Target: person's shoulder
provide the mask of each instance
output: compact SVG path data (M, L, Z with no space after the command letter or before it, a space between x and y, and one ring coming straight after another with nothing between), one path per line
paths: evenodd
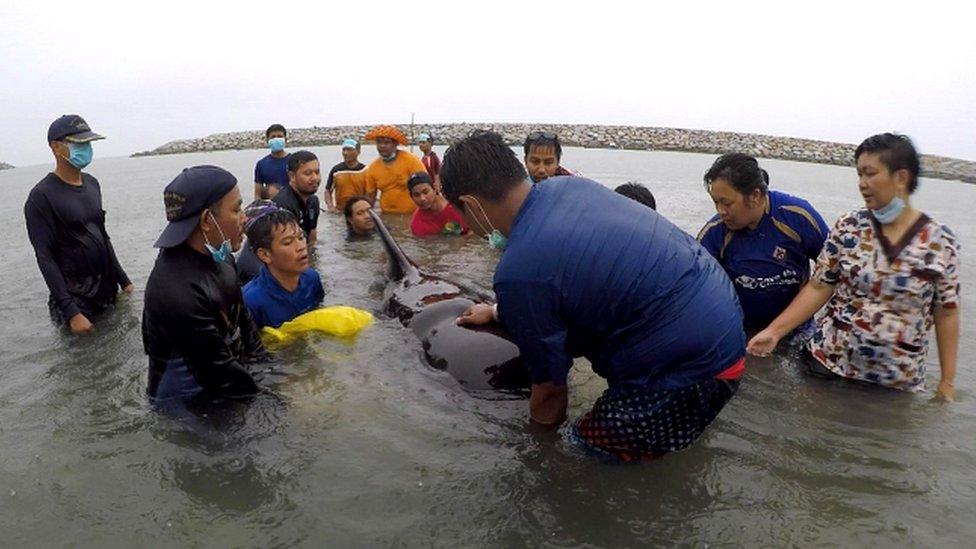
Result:
M312 283L321 284L321 277L317 270L310 267L302 272L300 276L300 281L303 283Z
M263 267L258 275L242 287L242 295L246 305L250 308L263 302L267 292L265 285L265 271Z
M817 226L816 218L821 216L819 213L806 199L780 191L772 190L769 191L772 207L787 216L798 216L797 219L802 218Z
M36 203L39 198L43 196L47 196L54 189L54 185L57 181L57 176L53 173L49 173L34 185L28 194L27 203Z
M716 213L709 220L700 230L696 237L697 242L701 242L705 239L710 237L713 235L718 235L723 236L727 230L727 227Z

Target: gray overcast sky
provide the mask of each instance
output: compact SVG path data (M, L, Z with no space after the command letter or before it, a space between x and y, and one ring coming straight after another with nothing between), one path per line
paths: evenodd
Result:
M230 2L173 0L162 2L36 1L2 0L0 18L0 159L20 166L50 161L45 135L49 123L62 113L77 112L108 139L96 145L96 155L115 156L152 148L170 140L232 130L262 129L274 121L293 127L408 121L412 111L423 122L551 122L649 125L739 131L853 142L880 131L893 130L911 135L923 152L976 160L976 34L972 30L974 11L966 2L669 2L542 2L521 1L459 2Z

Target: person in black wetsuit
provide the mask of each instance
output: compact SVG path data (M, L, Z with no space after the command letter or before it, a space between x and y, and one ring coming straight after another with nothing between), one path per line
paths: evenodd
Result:
M145 352L149 355L148 395L154 403L202 403L224 398L247 397L260 392L248 365L268 358L252 320L244 304L231 252L241 246L243 217L241 195L234 175L216 166L198 166L185 169L163 190L168 223L155 244L161 250L147 283L142 327Z
M299 224L305 233L309 249L312 250L316 241L318 220L320 211L318 199L316 193L321 182L320 166L316 154L302 150L290 154L288 160L288 168L289 184L281 189L277 195L272 199L275 204L292 212L299 221Z
M48 133L49 145L56 159L56 168L37 184L29 194L24 209L29 239L34 249L39 268L50 292L49 309L53 320L59 324L67 324L76 335L94 331L92 320L114 303L120 287L130 295L134 287L119 263L106 230L99 182L92 175L81 172L92 160L92 141L105 138L93 132L79 115L63 115L50 125Z

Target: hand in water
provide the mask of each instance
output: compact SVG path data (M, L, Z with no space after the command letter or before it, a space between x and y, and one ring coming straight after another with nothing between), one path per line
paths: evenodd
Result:
M70 319L69 323L72 333L80 335L94 333L94 326L83 314L79 313Z
M483 325L494 321L493 306L485 304L475 304L467 309L455 322L459 325Z
M748 343L747 348L747 352L753 356L764 357L768 356L776 347L780 338L771 330L767 328L754 336Z
M936 392L935 399L953 403L955 395L954 385L950 382L942 380L939 384Z

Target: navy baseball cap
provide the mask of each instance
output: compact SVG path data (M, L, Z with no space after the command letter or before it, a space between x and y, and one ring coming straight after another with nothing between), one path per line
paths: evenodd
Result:
M197 227L199 214L207 208L219 201L237 186L237 179L229 172L217 166L203 165L184 169L164 190L164 202L168 223L153 246L159 248L168 248L177 246L185 242Z
M48 142L60 141L64 140L76 143L87 143L96 140L104 139L104 137L98 134L93 132L85 120L81 117L77 115L72 114L70 115L64 115L55 120L49 127L48 134Z

